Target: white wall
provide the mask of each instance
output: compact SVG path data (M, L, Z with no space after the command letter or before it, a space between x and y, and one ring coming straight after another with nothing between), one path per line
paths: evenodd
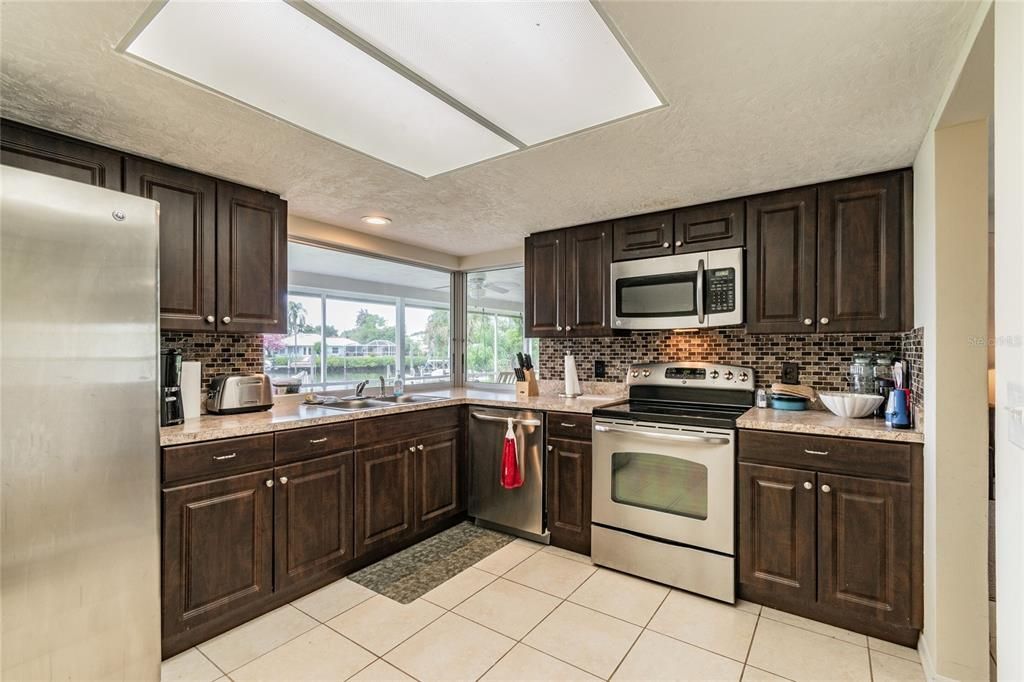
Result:
M1024 423L1012 421L1008 407L1024 407L1024 270L1024 163L1024 3L1000 1L995 5L995 145L996 334L998 339L1017 339L996 345L997 414L996 419L997 591L998 675L1002 680L1024 680L1024 519ZM1011 440L1011 427L1017 430L1016 443Z

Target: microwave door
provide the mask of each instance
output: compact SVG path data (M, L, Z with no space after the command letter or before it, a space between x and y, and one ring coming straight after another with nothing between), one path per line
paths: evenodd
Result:
M698 297L698 290L704 288L697 275L700 259L697 253L648 259L613 263L612 272L614 303L613 315L615 327L623 329L654 329L693 328L701 325L698 321L698 309L704 306L703 300Z

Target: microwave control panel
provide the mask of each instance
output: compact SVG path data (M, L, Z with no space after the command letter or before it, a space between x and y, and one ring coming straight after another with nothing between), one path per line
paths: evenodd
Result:
M708 313L721 313L734 311L736 306L735 294L736 286L736 272L734 268L709 269L706 274L708 291L707 295Z

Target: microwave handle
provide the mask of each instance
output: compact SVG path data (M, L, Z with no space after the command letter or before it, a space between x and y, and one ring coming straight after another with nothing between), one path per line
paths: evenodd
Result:
M704 279L705 267L704 258L699 258L696 280L696 296L697 318L698 324L703 325L705 321Z

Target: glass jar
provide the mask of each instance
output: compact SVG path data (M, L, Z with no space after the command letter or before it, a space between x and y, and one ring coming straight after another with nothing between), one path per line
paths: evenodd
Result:
M893 377L892 366L895 358L893 353L887 352L874 353L873 375L876 381L876 386L882 380L892 381Z
M874 373L874 353L870 352L859 352L854 354L853 361L849 370L849 378L850 390L855 393L876 393L876 385Z

